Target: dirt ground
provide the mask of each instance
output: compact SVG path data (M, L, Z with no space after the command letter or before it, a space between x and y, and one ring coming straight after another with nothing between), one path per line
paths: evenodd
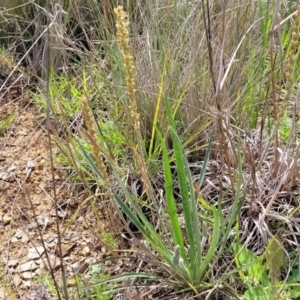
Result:
M53 184L49 153L49 144L45 129L38 117L40 113L37 107L30 103L30 98L23 89L7 89L0 90L0 121L6 119L10 114L15 113L14 122L4 131L0 133L0 300L7 299L55 299L55 294L51 295L44 285L46 272L49 268L48 258L52 267L55 271L57 278L61 276L61 263L58 253L58 242L55 206L53 195ZM62 248L63 262L70 286L75 283L70 276L75 273L83 273L89 265L98 261L105 256L106 251L105 247L101 247L95 236L96 221L89 209L83 209L80 205L86 197L81 186L71 181L68 172L56 166L54 174L58 204L58 216L59 224L62 235ZM58 149L53 148L53 153L57 153ZM71 218L73 222L68 222Z

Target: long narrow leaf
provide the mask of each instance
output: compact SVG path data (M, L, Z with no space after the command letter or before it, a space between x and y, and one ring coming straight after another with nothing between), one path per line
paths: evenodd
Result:
M150 243L153 248L167 261L172 265L172 255L165 245L162 239L148 220L143 213L136 203L136 201L124 185L121 179L118 174L117 170L115 170L114 166L111 166L114 172L115 177L117 178L118 182L121 186L127 200L131 204L131 208L114 192L114 199L120 207L135 225L138 229L143 235ZM101 175L97 168L95 164L89 156L85 149L79 144L80 148L90 167L93 172L101 179Z
M126 194L126 199L130 202L131 206L130 208L116 193L114 197L117 203L134 224L140 231L143 235L145 239L149 241L152 247L158 252L159 252L162 257L171 265L171 256L172 256L170 252L167 248L162 239L155 229L135 202L136 202L132 195L128 192L126 188L122 190Z
M133 223L143 235L143 236L147 237L147 238L150 242L152 244L155 242L147 230L144 225L140 220L125 203L117 194L114 194L114 197L116 201L122 210L130 219Z
M209 249L200 267L200 274L199 274L201 278L204 276L212 259L216 252L218 246L220 235L220 219L217 211L215 207L210 205L210 209L213 213L214 217L213 230L212 237Z
M98 282L91 284L86 285L85 284L84 289L88 289L105 284L106 285L109 283L113 283L120 282L122 283L127 280L137 279L149 280L154 281L158 281L162 280L158 277L152 274L142 273L127 273L123 274L111 277L111 278L100 280ZM135 286L138 286L136 283Z
M92 160L84 148L79 142L78 144L79 146L83 155L87 161L89 166L90 166L92 170L98 177L98 178L102 178L102 177L96 165Z
M198 186L201 187L203 183L207 168L207 166L209 159L211 151L212 143L212 135L209 140L208 149L207 147L206 153L204 159L203 165L198 179Z
M149 150L149 156L148 154L149 159L151 158L152 154L153 147L155 136L156 128L157 126L158 116L160 108L162 96L162 92L164 84L165 75L166 69L167 60L167 56L165 56L161 78L159 88L159 92L156 105L154 118L152 127L152 131Z
M174 118L173 118L170 105L168 101L166 101L166 107L170 128L174 150L175 158L177 169L179 182L180 192L182 199L185 223L187 233L189 242L190 250L189 248L190 256L190 269L192 272L191 276L193 281L199 277L198 271L201 260L201 255L200 251L201 246L200 227L200 223L197 214L197 207L195 193L193 188L191 175L188 166L186 158L179 138L176 132L175 123Z
M164 171L165 189L166 197L168 212L169 217L172 225L171 230L174 246L179 245L181 249L181 253L186 265L187 261L184 246L183 238L181 230L175 202L173 191L172 177L171 175L170 164L166 147L161 135L159 131L156 132L161 141L162 147L164 167Z
M222 227L221 225L222 231L222 241L220 242L220 246L218 250L218 252L215 256L215 260L218 260L221 256L223 252L226 245L226 242L229 236L233 226L234 222L236 222L238 214L243 203L242 198L241 192L242 188L242 160L241 155L240 146L238 143L238 151L237 155L238 163L238 171L237 175L238 177L236 190L232 207L225 220L223 217L221 221Z

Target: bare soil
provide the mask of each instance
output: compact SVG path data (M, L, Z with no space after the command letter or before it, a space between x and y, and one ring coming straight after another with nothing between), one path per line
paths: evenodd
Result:
M15 111L16 115L14 122L0 135L0 299L55 299L55 294L50 294L43 283L45 276L45 271L49 270L49 262L59 282L61 275L61 263L58 250L58 239L56 223L55 202L53 198L53 181L49 153L49 144L45 129L38 119L40 113L36 107L30 103L28 95L21 89L15 89L8 92L4 89L0 93L0 97L4 95L0 101L0 122ZM70 277L75 273L84 273L89 265L98 261L106 255L106 250L95 237L95 229L98 225L90 210L81 206L86 196L81 186L70 179L67 171L56 165L54 169L54 177L57 194L58 212L58 219L61 233L63 262L66 272L69 286L74 285L74 280ZM53 148L53 153L57 153L58 149Z

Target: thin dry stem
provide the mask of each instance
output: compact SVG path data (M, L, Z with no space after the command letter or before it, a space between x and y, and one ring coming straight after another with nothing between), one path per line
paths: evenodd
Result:
M103 160L103 150L100 145L98 140L94 126L94 120L93 115L86 98L84 97L82 100L82 114L86 122L88 130L84 132L85 134L92 146L93 152L93 156L96 162L96 164L101 175L103 180L104 186L107 187L109 186L109 178L107 172L106 167Z

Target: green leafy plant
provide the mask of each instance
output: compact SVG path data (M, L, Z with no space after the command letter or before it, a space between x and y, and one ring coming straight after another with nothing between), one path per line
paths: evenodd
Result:
M299 297L299 274L298 270L294 270L283 283L281 279L281 270L284 265L284 259L285 255L283 247L279 238L275 236L269 240L268 245L263 253L259 256L255 255L251 250L238 243L234 243L232 246L233 251L240 278L247 289L244 294L244 297L249 300L258 299L266 300L273 299L294 299Z
M80 286L80 297L89 300L107 300L111 299L111 292L104 286L99 284L93 285L93 283L105 280L107 277L104 272L102 267L101 264L93 264L95 265L91 265L88 271L88 275L92 276L91 277L89 281L89 283L94 287L90 289L87 289L85 284L81 282L81 283L77 285ZM77 282L79 282L81 278L78 278Z
M212 272L211 265L216 264L222 254L225 250L232 226L236 219L241 203L241 157L238 152L238 168L235 175L238 180L238 187L235 192L232 209L228 218L224 219L220 200L215 207L204 200L199 189L202 186L211 149L211 143L209 144L201 171L198 180L195 182L191 173L186 153L178 135L174 116L177 109L177 103L173 108L170 104L169 99L165 99L166 112L168 123L168 131L171 136L173 153L169 153L165 139L154 122L156 138L160 141L164 170L164 192L165 204L158 210L162 212L158 215L161 225L157 230L154 221L147 217L141 207L139 196L129 191L121 175L123 171L110 154L110 148L103 139L98 139L94 119L86 100L83 103L82 112L87 125L87 136L92 146L91 154L86 151L84 147L80 147L83 155L90 169L95 175L97 181L111 193L116 204L126 215L142 235L144 240L148 243L150 249L144 248L145 253L151 257L154 264L169 274L170 279L157 277L155 273L151 274L140 273L134 274L130 273L111 278L105 282L121 282L128 278L137 278L150 281L157 280L163 280L169 284L177 286L197 294L204 292L210 294L214 292L220 282L232 290L230 286L226 281L226 276L222 277L216 281L212 280ZM129 102L132 116L133 139L129 143L135 153L136 163L142 170L141 176L147 195L149 205L156 205L156 193L149 181L146 157L142 143L135 96L132 58L128 48L126 25L123 24L125 18L121 9L117 8L116 13L120 15L117 27L119 31L118 36L124 62ZM174 194L174 188L178 181L179 197L183 211L179 215L177 200ZM176 179L172 176L171 161L176 164ZM111 181L113 176L121 191L116 192ZM106 166L109 166L110 175ZM98 283L103 284L104 280Z
M95 198L98 202L90 202L96 216L99 203L104 210L113 209L119 222L123 221L122 230L130 234L152 268L145 271L125 272L109 278L101 278L86 285L81 282L83 289L99 288L99 298L104 293L119 290L133 283L140 285L161 282L172 288L174 293L185 292L209 299L217 292L238 299L274 299L278 296L284 299L299 297L299 270L293 269L285 281L278 275L282 268L283 253L281 243L271 239L264 253L258 256L243 246L237 237L234 246L230 247L233 237L233 226L243 221L241 206L251 198L251 206L247 213L256 219L256 207L264 206L272 188L276 191L264 214L270 213L276 194L284 195L292 190L286 200L296 207L299 203L294 194L298 185L296 155L292 159L295 172L288 173L290 164L284 167L277 154L281 151L289 158L289 152L295 152L297 121L297 84L299 76L298 13L290 0L288 11L269 1L258 1L256 9L251 3L208 1L183 2L178 5L171 1L167 7L155 1L137 1L127 2L127 16L120 7L112 14L113 1L98 2L94 9L98 26L85 27L85 32L102 45L90 44L93 51L85 53L73 70L84 69L76 79L54 74L49 85L53 120L63 120L68 137L65 141L56 135L54 139L61 151L58 157L61 164L75 170L73 178L97 188L88 199ZM71 133L69 119L81 113L85 122L79 132ZM95 232L101 241L117 249L116 244L103 233ZM138 174L141 194L128 178L133 174ZM249 136L249 131L260 128L260 134ZM45 109L44 95L36 103ZM288 181L277 184L281 172ZM208 185L213 195L201 193ZM78 21L80 27L88 22L89 17ZM139 233L137 237L129 227L133 224ZM292 118L289 105L295 98ZM207 38L207 45L202 42L206 39L198 32L204 32ZM198 161L199 171L195 171L194 161ZM283 11L282 20L278 20L278 13ZM253 186L248 184L251 171ZM117 19L117 35L113 25ZM275 148L275 163L271 162L274 152ZM212 169L211 162L215 162L217 167ZM281 150L282 144L291 145ZM161 180L156 187L156 176ZM208 177L217 174L213 181ZM266 142L265 133L271 138Z
M10 114L8 117L2 118L0 115L0 135L4 135L10 125L14 122L16 115L16 113L14 113Z
M104 289L104 288L101 284L93 285L93 288L88 289L86 286L84 276L86 275L75 275L68 279L68 281L70 286L76 286L71 288L69 288L68 292L70 297L74 297L75 299L98 300L107 300L111 299L111 294L108 289ZM54 287L53 281L49 272L45 270L33 280L37 284L42 284L49 294L54 295L56 290L55 285ZM108 277L105 274L101 265L99 264L92 264L87 271L87 276L90 277L89 282L91 283L98 282Z
M61 120L67 119L75 115L80 111L80 100L84 95L84 91L76 87L76 83L68 78L65 74L58 77L52 72L51 76L49 88L50 97L51 101L50 106L53 114L51 118L56 119L59 115ZM47 104L45 100L45 96L43 92L34 94L34 101L42 110L42 116L45 117L46 108Z
M36 278L35 276L34 282L38 284L42 284L46 289L49 293L54 295L56 294L56 290L55 285L51 276L50 272L48 272L45 268Z

